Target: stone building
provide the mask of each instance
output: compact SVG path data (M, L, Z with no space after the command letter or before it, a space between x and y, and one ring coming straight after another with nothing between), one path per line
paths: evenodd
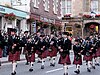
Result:
M56 26L54 25L59 26L61 25L61 19L60 21L61 15L61 0L31 0L30 5L31 6L30 9L31 15L30 13L30 18L33 18L34 20L33 28L31 26L31 30L35 27L36 27L36 31L35 29L36 32L39 28L41 32L45 32L46 34L50 34L51 32L51 27L50 29L51 25ZM40 27L44 24L48 25L48 26L44 28L43 26L42 28ZM36 23L39 22L40 22L41 26Z
M100 0L62 0L62 17L63 17L62 19L63 31L66 31L73 34L73 36L80 36L84 37L95 33L100 33Z

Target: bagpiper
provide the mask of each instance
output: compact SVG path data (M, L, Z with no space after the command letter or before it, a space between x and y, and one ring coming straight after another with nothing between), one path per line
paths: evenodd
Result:
M62 37L60 41L59 39L58 45L59 53L60 53L59 64L63 64L64 68L64 75L68 75L68 65L72 64L71 63L70 58L69 54L70 56L71 45L72 45L70 40L68 38L68 33L67 32L63 32L63 39Z
M96 61L95 65L100 66L100 36L98 35L97 41L95 46L96 50L95 56L96 55L95 61Z
M92 66L92 58L93 58L92 54L93 54L92 50L93 52L93 46L92 42L91 42L89 37L88 36L85 40L84 51L83 50L84 55L83 60L85 60L86 61L87 69L88 72L91 72L91 68L93 67L94 68L96 67Z
M30 67L29 71L32 72L33 71L33 67L35 60L35 53L34 44L34 40L33 40L29 37L27 40L26 46L27 58L28 62L30 63Z
M49 49L48 56L50 56L50 66L54 66L53 67L55 66L55 61L57 54L58 50L57 52L57 39L56 39L54 34L52 33L51 33L49 41Z
M23 45L21 46L23 46L22 50L24 48L23 52L25 55L26 61L26 65L28 65L29 64L28 59L28 55L26 51L27 51L26 49L27 41L28 37L29 39L28 31L26 31L25 30L24 35L22 38Z
M79 41L79 39L76 39L73 47L74 55L74 59L73 64L77 65L76 66L76 71L73 71L77 74L81 73L80 72L80 67L82 64L82 55L83 49Z
M39 39L37 46L38 44L39 49L38 47L39 54L38 52L38 57L40 58L42 62L41 61L42 65L41 63L41 69L44 69L44 65L45 59L47 56L47 43L45 39L45 35L41 34L43 35L40 35L40 41Z
M4 46L4 39L1 33L1 30L0 33L0 58L3 58L2 57L2 53ZM0 60L0 67L1 65L1 59Z
M19 54L20 50L19 52L20 48L19 50L20 46L20 42L19 44L20 40L20 37L16 35L16 29L12 29L11 32L11 36L10 34L8 38L9 50L9 58L8 59L11 63L12 61L12 67L13 65L12 69L13 68L11 75L16 75L17 60L18 61L20 61L20 52Z

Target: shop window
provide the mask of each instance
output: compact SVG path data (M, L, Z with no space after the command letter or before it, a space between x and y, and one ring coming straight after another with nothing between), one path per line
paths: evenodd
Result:
M12 24L12 21L10 20L8 20L8 24Z
M66 27L66 31L72 31L72 27Z

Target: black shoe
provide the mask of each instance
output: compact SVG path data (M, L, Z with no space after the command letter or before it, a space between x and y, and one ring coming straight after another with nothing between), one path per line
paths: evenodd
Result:
M29 65L29 63L27 61L25 65Z
M43 62L38 60L37 63L41 63Z
M16 75L13 73L11 73L11 75Z
M98 63L94 64L97 66L100 66L100 64Z
M15 70L13 74L12 72L11 75L16 75L16 74Z
M92 66L93 69L96 69L95 66Z
M34 69L29 69L30 72L34 71L32 70Z
M91 71L88 67L87 70L88 72L92 72Z
M1 60L0 62L0 67L1 65Z
M55 62L54 64L50 63L50 67L51 66L55 67Z
M68 73L64 73L64 75L68 75Z
M42 64L41 69L44 69L44 65L43 66Z
M76 70L78 71L73 71L77 74L80 74L80 70Z

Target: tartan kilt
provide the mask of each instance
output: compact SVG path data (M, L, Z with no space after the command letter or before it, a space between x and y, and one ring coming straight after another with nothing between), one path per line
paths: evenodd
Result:
M100 57L100 46L97 50L96 55L98 57Z
M47 50L43 51L45 52L41 52L41 55L40 53L39 58L42 58L40 59L45 58L47 57Z
M84 55L83 60L88 61L92 61L93 55L88 56Z
M73 64L78 65L82 65L82 57L81 57L78 59L77 60L75 55L74 58Z
M35 62L35 53L32 53L32 54L28 56L28 62Z
M15 61L19 61L20 60L20 56L19 52L16 51L15 55L14 53L13 55L10 51L9 54L8 61L12 62Z
M38 50L36 50L36 54L39 55L42 53Z
M2 58L2 49L0 47L0 58Z
M92 57L95 58L97 57L96 53L93 53Z
M18 51L16 52L17 56L17 61L20 61L20 51Z
M52 51L48 51L48 56L53 57L57 56L57 50L54 46L50 49L52 49Z
M63 58L60 54L59 62L57 63L61 64L65 64L66 63L68 65L72 64L71 63L69 55L67 55L64 57Z

